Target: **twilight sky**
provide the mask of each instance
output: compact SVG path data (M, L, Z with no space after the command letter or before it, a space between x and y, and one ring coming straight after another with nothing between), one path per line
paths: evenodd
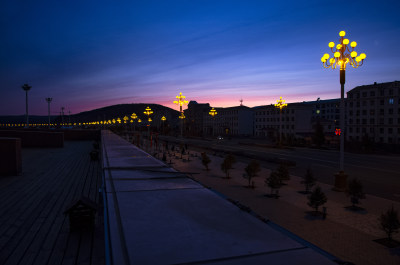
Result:
M358 43L357 53L365 52L367 56L363 66L357 69L349 68L346 72L346 91L360 85L400 80L400 30L399 1L272 1L236 0L222 1L191 0L93 1L28 1L12 0L0 2L0 115L25 114L25 93L21 87L25 82L32 86L29 96L29 114L47 115L47 104L44 97L52 97L52 113L57 114L62 106L74 113L120 103L158 103L177 109L172 102L181 91L188 99L218 107L235 106L243 99L243 104L251 107L273 103L281 96L288 102L335 98L340 97L339 70L324 69L320 60L322 54L330 52L327 44L331 41L338 42L340 30L345 30L349 39Z

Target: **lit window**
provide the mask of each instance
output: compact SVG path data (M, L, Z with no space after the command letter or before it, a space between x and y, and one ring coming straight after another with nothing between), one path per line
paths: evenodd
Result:
M389 104L394 104L394 99L392 98L389 99Z

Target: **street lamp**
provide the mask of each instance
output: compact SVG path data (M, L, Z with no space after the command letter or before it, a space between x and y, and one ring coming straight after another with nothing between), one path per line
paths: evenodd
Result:
M344 146L345 136L344 138L345 130L345 108L344 95L345 73L346 67L349 63L353 68L357 68L361 66L366 58L366 54L362 52L359 56L354 49L358 44L354 41L350 43L349 39L343 37L346 35L345 31L339 31L339 43L335 46L335 42L330 42L328 45L331 49L333 56L331 59L330 55L326 53L322 56L321 60L324 68L330 68L334 69L339 66L340 68L341 99L340 102L340 127L341 131L340 136L340 170L339 175L342 175L342 182L345 181L344 166ZM335 187L339 190L343 190L346 186L340 187L338 186L347 184L340 184L335 182Z
M280 97L279 101L278 99L276 104L274 104L275 107L280 109L280 123L279 136L280 134L279 139L279 143L281 146L282 142L282 109L285 107L287 107L287 104L283 102L285 102L286 101L281 98L283 97Z
M214 129L215 125L214 127L215 121L215 116L217 115L217 111L213 108L212 108L209 113L209 115L213 116L212 117L213 123L213 130L212 134L214 137L214 133L215 127Z
M52 98L45 98L46 102L47 100L48 106L48 126L50 129L50 104L52 100Z
M151 114L153 114L153 112L149 106L145 109L144 114L148 116L148 123L149 121L148 128L148 134L150 140L150 122L152 121L150 117Z
M163 115L161 119L162 121L163 128L162 131L163 129L163 134L165 134L164 124L166 120L166 117L164 116Z
M134 132L135 130L135 122L134 124L135 119L137 119L138 118L136 114L134 113L131 114L131 118L132 120L131 121L134 125Z
M32 86L27 85L29 84L24 84L22 87L22 88L26 93L26 127L29 127L29 122L28 107L28 92L31 88Z
M182 106L188 104L188 101L184 99L186 98L186 97L182 95L181 91L177 97L176 95L177 100L173 101L173 103L179 105L180 107L180 114L179 118L181 119L181 138L183 138L183 120L185 117L182 110Z

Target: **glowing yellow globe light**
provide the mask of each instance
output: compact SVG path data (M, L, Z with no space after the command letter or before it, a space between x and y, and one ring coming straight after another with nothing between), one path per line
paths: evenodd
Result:
M357 52L356 51L352 51L350 55L352 56L350 57L354 57L353 58L357 56Z
M131 117L133 120L137 119L137 115L134 113L132 113Z
M358 62L360 62L362 59L361 60L360 56L358 56L354 59Z
M344 32L346 31L340 31L339 34L340 37L344 37L346 33Z
M149 116L148 121L148 122L152 122L152 120Z
M341 44L337 44L336 49L338 50L342 49L342 45Z
M212 115L210 116L215 117L216 114L217 116L217 111L213 108L212 108L209 113L209 115Z
M344 45L348 45L349 43L349 39L344 39L343 42Z
M179 115L179 119L183 119L182 120L186 118L183 112L182 112L180 116Z
M337 61L333 58L331 58L329 62L331 63L329 64L332 64L336 62Z
M140 119L138 119L138 123L141 123L143 121Z
M353 43L352 41L350 45L353 49L354 48L358 45L357 44L354 40Z
M366 57L366 54L365 53L361 53L360 56L360 57L363 61Z
M335 43L333 42L329 42L328 46L331 48L333 48L335 45Z
M330 55L326 53L322 56L324 57L322 58L329 59Z
M321 59L322 64L323 63L327 62L326 61L326 60L323 56Z
M161 120L164 121L166 121L166 117L164 116L162 116Z
M153 114L153 112L149 106L148 106L145 110L144 114L148 116L152 114Z
M339 58L340 56L340 52L335 52L334 55L335 58Z

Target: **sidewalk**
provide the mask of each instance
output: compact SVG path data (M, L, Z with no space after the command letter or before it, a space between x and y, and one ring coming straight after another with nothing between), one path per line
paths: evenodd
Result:
M278 199L268 198L263 196L271 191L264 184L265 177L269 176L270 170L263 167L258 177L251 180L255 183L255 189L245 188L249 181L242 177L246 164L237 162L231 172L231 179L224 179L224 174L220 168L223 158L207 153L211 160L209 165L210 171L205 171L200 159L200 153L188 150L198 157L190 157L190 161L186 162L173 156L167 156L167 161L173 162L172 166L176 169L183 172L193 172L192 177L204 185L211 188L240 203L249 207L258 214L272 221L343 260L352 262L358 265L379 264L400 264L400 248L389 249L371 240L387 237L379 227L379 215L392 206L400 212L400 203L395 202L373 196L367 195L366 199L361 200L361 205L366 211L352 212L343 207L351 205L350 200L344 193L332 191L332 186L322 183L318 183L328 198L326 205L328 214L326 220L311 217L305 212L313 210L307 205L307 196L297 192L305 189L301 182L301 177L291 175L291 179L287 186L283 186L278 193L282 196ZM395 233L394 238L400 242L400 235ZM180 157L180 153L175 154Z

